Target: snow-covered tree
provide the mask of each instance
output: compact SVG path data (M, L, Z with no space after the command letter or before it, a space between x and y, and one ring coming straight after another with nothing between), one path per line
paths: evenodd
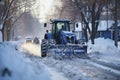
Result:
M10 38L10 33L12 28L14 24L24 13L28 11L30 6L32 5L30 4L34 1L30 0L2 0L0 6L1 6L0 11L0 23L1 27L0 31L2 32L3 42L5 40L9 40Z

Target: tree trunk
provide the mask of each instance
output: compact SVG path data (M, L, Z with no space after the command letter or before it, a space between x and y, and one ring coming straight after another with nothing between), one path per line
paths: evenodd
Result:
M86 40L86 42L88 42L88 38L87 29L84 29L84 33Z
M7 41L9 41L11 37L10 35L10 33L11 35L10 30L7 30L6 34L7 32Z
M115 0L115 30L114 28L115 35L114 33L115 39L115 46L118 47L118 42L117 44L118 40L118 35L117 22L117 0Z
M95 37L95 33L93 31L91 35L91 40L92 44L96 43L94 41Z
M3 23L2 32L2 41L4 42L6 38L4 37L6 37L5 32L6 34L5 30L5 26L6 22Z
M4 26L2 30L1 29L2 35L2 40L4 43Z
M91 43L94 44L95 44L94 39L95 38L91 38Z

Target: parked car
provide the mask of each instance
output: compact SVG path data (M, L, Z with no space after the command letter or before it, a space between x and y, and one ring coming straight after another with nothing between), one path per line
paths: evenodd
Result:
M26 43L32 43L33 42L33 38L31 37L26 37Z
M33 40L33 43L38 44L39 44L39 40L36 36Z

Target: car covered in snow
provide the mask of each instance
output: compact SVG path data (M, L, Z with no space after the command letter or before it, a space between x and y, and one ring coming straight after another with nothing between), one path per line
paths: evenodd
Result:
M27 37L25 38L26 42L27 43L32 43L33 41L33 37Z
M38 44L39 44L39 39L40 38L36 37L33 39L33 43Z

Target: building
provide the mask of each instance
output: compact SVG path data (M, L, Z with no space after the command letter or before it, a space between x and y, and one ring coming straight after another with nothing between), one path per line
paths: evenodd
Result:
M96 38L102 37L105 38L113 39L114 41L114 22L115 21L111 20L106 21L108 20L103 20L99 22L98 30L96 36ZM82 29L83 27L81 22L76 22L75 24L75 28L74 29L76 33L77 37L77 39L84 40L85 39ZM120 42L120 23L118 20L118 39ZM90 29L91 28L91 24L89 24ZM89 37L89 34L88 35Z

